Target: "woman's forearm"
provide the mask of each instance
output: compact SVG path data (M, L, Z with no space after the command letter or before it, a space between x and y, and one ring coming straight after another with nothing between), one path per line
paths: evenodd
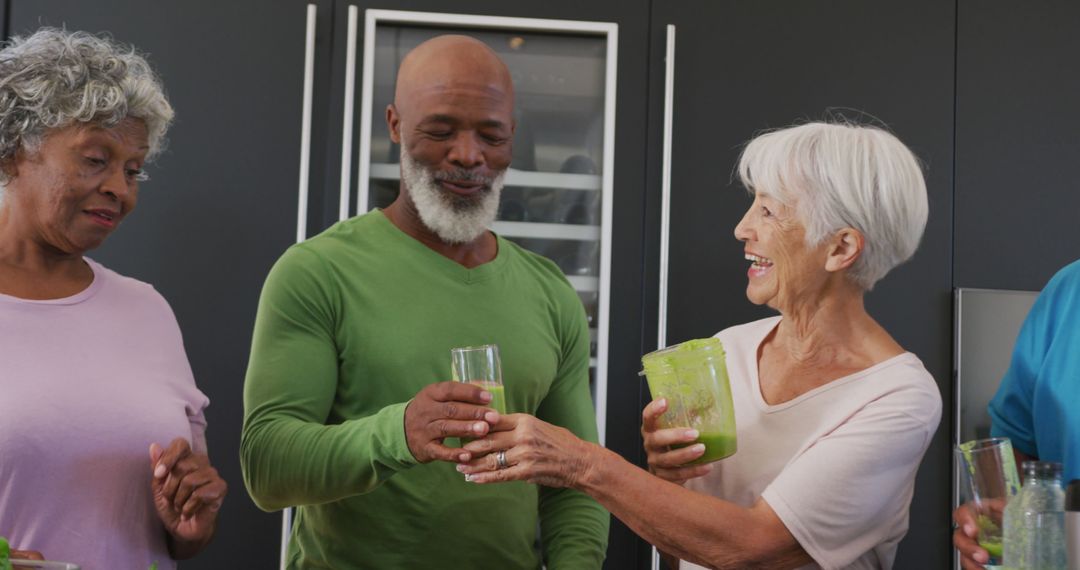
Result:
M811 561L782 525L779 532L763 519L759 507L745 508L717 498L700 494L654 476L628 462L610 450L597 446L591 450L594 456L586 473L578 482L579 489L592 496L619 519L657 548L681 559L716 568L744 568L768 564L769 568L794 567Z

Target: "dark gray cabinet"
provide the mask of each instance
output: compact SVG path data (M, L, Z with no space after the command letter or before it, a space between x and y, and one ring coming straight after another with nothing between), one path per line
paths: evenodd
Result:
M1005 0L958 1L957 54L955 286L964 287L1040 290L1057 270L1080 257L1080 195L1072 170L1080 151L1080 112L1076 111L1080 93L1080 76L1075 71L1075 56L1080 50L1080 4L1064 0L1043 0L1019 4Z
M752 201L732 174L743 143L761 131L802 121L842 116L865 122L883 121L925 162L931 214L922 244L914 258L888 275L867 298L868 311L906 348L920 357L941 386L945 420L923 462L916 484L909 532L899 550L896 568L938 568L947 563L950 547L948 412L951 408L951 288L953 68L954 7L947 1L868 3L853 0L844 2L712 1L653 2L650 41L650 152L647 251L650 269L658 258L661 173L666 26L674 24L675 40L671 175L670 256L667 327L667 343L709 336L726 327L768 316L772 311L752 305L745 297L747 261L732 231ZM646 317L655 332L658 277L649 276Z

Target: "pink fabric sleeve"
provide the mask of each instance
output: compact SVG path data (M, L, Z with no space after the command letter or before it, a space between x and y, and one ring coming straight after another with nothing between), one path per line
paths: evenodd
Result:
M940 403L934 396L918 389L891 394L866 405L836 429L794 457L761 495L809 555L824 569L843 568L881 544L900 540L888 535L895 532L897 520L906 517L913 491L915 474L940 417ZM891 567L892 560L880 560L881 567Z

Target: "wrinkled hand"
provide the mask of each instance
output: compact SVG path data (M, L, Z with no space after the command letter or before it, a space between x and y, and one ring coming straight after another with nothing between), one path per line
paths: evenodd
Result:
M217 515L227 491L227 484L210 464L208 455L192 451L187 440L176 437L164 451L156 442L150 446L153 497L157 512L166 529L175 539L186 542L207 542L213 535Z
M599 448L595 445L580 439L567 429L550 424L526 414L511 414L502 417L492 428L492 432L487 437L471 442L464 447L476 457L472 461L458 465L457 469L466 475L466 479L475 483L490 483L512 481L522 481L552 487L575 487L583 480L590 467L593 455ZM507 467L499 470L497 463L497 453L501 451L505 452Z
M958 525L953 534L953 543L960 555L961 567L965 570L982 570L989 559L989 553L978 545L977 540L978 529L977 518L977 513L973 505L969 503L959 506L953 513L954 522Z
M641 431L650 472L666 480L682 485L688 480L705 475L712 470L712 464L688 466L683 465L698 458L705 453L705 445L700 443L676 449L672 449L672 445L689 443L695 440L699 435L696 430L685 428L658 429L659 418L667 409L667 400L662 398L651 402L643 409Z
M10 551L10 558L12 561L21 560L45 560L43 555L39 551L25 550L13 550ZM20 568L16 564L15 568Z
M437 460L456 462L463 462L471 460L471 454L460 449L446 447L443 442L446 437L482 437L488 433L490 426L499 420L499 413L487 407L492 398L490 393L475 385L449 381L429 385L420 391L406 407L404 421L406 438L410 452L421 464Z

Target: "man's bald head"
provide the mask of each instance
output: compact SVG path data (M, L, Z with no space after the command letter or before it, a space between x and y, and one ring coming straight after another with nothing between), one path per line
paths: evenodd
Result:
M486 230L495 218L504 177L512 159L513 117L513 86L508 69L491 48L476 39L458 35L446 35L428 40L407 54L399 69L394 101L385 111L391 141L401 144L401 184L399 197L388 210L393 215L400 211L402 220L413 219L413 227L425 227L445 244L464 244L479 241L494 246L493 236ZM400 227L411 225L403 220Z
M399 68L395 91L394 103L400 113L408 113L415 97L450 88L474 89L490 93L493 97L504 99L513 107L513 86L509 70L495 52L484 43L472 37L461 35L443 35L425 41L407 54Z

